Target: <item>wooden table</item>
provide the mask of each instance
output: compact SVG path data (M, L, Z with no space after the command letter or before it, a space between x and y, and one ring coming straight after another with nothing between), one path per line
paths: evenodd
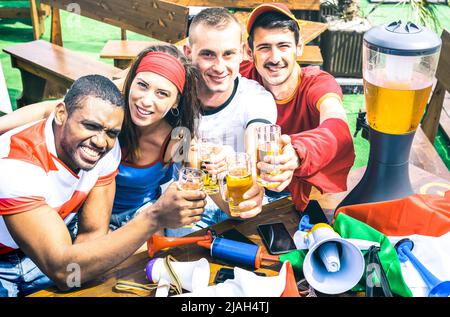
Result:
M108 78L112 78L114 74L120 71L120 69L57 45L55 45L43 40L39 40L18 44L4 48L3 51L11 56L11 61L12 67L19 69L21 73L23 92L21 98L17 100L18 107L42 101L52 97L57 98L63 97L68 89L76 79L86 75L95 74L103 75Z
M132 256L120 265L106 273L97 280L86 284L82 288L69 292L59 292L54 287L31 295L37 297L77 297L81 296L92 297L98 296L105 297L127 297L136 295L128 293L114 291L114 285L118 279L122 279L147 284L144 269L149 259L145 251ZM283 222L292 235L297 229L300 217L289 198L284 198L263 207L262 213L255 217L244 221L227 220L212 227L219 234L228 229L235 228L255 242L261 245L261 241L256 231L256 226L262 223ZM450 189L450 181L447 181L414 166L410 164L410 176L415 192L430 193L442 192ZM211 263L218 263L208 255L210 251L196 245L187 245L170 249L167 253L163 252L158 253L157 256L163 257L170 254L180 261L194 261L204 257ZM345 197L346 193L320 195L319 191L313 191L311 199L317 199L324 210L328 218L332 219L335 206ZM365 168L361 168L351 171L348 180L348 187L353 188L362 176ZM276 271L280 269L280 264L270 264L263 267ZM211 265L211 282L219 266ZM205 229L194 234L199 235L205 234Z
M137 54L150 45L157 43L159 42L155 41L109 40L100 53L100 58L108 58L114 60L114 66L124 69L128 66L131 61L137 56ZM305 47L303 54L296 60L301 64L312 64L319 65L323 63L323 60L318 46L305 46L310 42L317 37L327 29L327 24L323 23L303 20L298 20L301 27L301 34ZM247 41L247 34L245 30L246 23L249 12L239 11L234 13L241 25L243 30L243 40ZM174 44L179 48L182 49L183 45L187 43L187 38L186 38Z

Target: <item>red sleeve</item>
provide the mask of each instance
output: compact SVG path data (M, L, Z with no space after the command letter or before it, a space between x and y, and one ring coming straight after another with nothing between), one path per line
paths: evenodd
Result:
M28 197L24 197L4 198L0 198L0 215L10 215L19 213L35 209L43 206L47 204L44 198L45 197L32 196Z
M307 92L307 104L310 111L313 111L313 113L318 113L317 105L325 95L334 94L342 101L342 90L340 86L332 75L317 68L312 68L304 75L305 79L310 76L312 77L311 81L308 85Z
M109 185L114 179L117 174L118 174L119 170L117 168L115 171L107 175L99 177L95 185L96 186L102 186Z
M305 182L317 188L322 192L337 192L346 190L346 183L348 174L354 162L355 156L353 143L347 123L341 119L331 118L326 120L316 128L293 135L291 135L291 142L295 149L301 161L300 167L294 171L294 177L290 186L297 186L295 182Z

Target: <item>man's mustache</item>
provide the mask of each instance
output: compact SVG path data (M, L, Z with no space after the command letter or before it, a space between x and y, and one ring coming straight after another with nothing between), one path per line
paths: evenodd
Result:
M274 63L268 62L264 64L264 67L285 67L286 65L286 63L278 62L280 63Z

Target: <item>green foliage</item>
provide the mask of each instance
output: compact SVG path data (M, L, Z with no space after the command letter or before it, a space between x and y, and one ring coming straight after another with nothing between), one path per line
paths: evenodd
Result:
M433 30L438 33L438 30L441 29L441 25L437 16L436 7L435 9L435 4L430 3L426 0L401 0L398 5L400 5L405 9L409 10L409 17L410 21L420 25L425 26Z
M430 28L437 32L442 28L437 15L436 5L431 3L426 0L399 0L396 6L400 6L409 12L408 19L410 21ZM368 13L364 13L360 8L360 0L327 0L322 3L322 7L328 8L332 13L334 15L345 21L351 21L358 17L366 18L376 10L381 5L386 3L383 0L372 7Z

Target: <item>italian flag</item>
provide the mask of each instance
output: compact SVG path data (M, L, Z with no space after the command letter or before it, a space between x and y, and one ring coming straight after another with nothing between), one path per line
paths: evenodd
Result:
M444 197L433 195L424 195L416 194L402 199L383 202L362 204L342 207L336 212L333 227L344 238L354 238L380 242L380 251L378 255L390 285L391 291L399 296L427 296L428 292L427 286L411 262L400 263L394 247L395 243L404 238L410 238L414 243L413 254L432 274L442 281L450 281L450 190ZM353 291L363 291L365 276Z

